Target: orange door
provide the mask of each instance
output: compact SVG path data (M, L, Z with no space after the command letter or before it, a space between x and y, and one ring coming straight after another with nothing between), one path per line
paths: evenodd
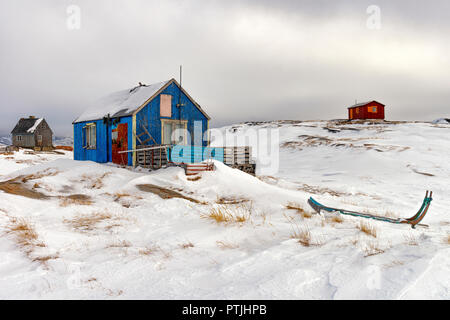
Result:
M128 151L128 126L125 122L125 124L119 124L116 128L112 130L112 162L116 164L123 165L127 165L128 161L128 153L118 153L121 151Z

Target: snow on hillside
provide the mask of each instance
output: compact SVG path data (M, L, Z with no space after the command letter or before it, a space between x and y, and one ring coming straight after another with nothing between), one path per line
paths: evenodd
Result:
M136 298L165 299L409 299L421 298L450 299L450 220L446 208L450 206L448 178L450 170L447 160L450 155L450 126L430 123L348 124L335 121L297 122L280 121L266 123L250 123L222 128L220 132L230 134L224 139L230 142L249 133L249 129L277 129L279 140L269 142L279 147L279 168L268 175L251 176L216 162L215 172L204 172L199 180L189 181L181 168L173 167L152 172L70 160L71 153L38 160L42 155L18 168L10 165L26 155L0 156L0 274L0 298L77 298L122 299ZM417 211L427 189L434 191L434 199L424 222L431 227L413 230L406 225L397 225L354 218L315 214L305 201L312 195L323 204L396 217L410 217ZM254 145L255 154L262 151L261 146ZM264 168L265 157L256 160ZM223 140L216 139L217 146L223 144Z
M0 145L10 145L11 143L11 137L9 136L2 136L4 137L0 137Z
M71 137L67 137L53 136L53 145L56 146L72 146L73 144L73 138ZM0 145L10 145L12 144L11 140L11 136L3 136L1 137L0 138Z
M53 145L56 146L73 146L73 138L71 137L66 137L54 136L53 139Z
M448 118L438 118L440 119L436 119L431 122L434 124L450 124L450 119Z

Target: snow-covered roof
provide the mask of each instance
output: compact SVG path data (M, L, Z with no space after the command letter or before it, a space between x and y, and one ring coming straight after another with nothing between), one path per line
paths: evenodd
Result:
M439 118L434 120L431 122L434 124L449 124L450 122L450 118Z
M384 106L385 105L378 102L379 101L371 100L373 101L368 101L355 104L349 107L348 108L348 109L361 106L364 106L371 103L375 102L380 104Z
M37 120L32 127L27 130L28 133L34 133L39 124L43 121L43 118L41 118L37 119Z
M169 80L149 85L142 85L132 88L115 92L99 100L91 107L73 122L80 122L101 119L109 115L111 118L131 115L148 100L167 84L172 80Z
M14 134L33 134L39 125L40 124L41 124L44 119L42 118L28 117L30 118L21 118L14 128L11 133Z

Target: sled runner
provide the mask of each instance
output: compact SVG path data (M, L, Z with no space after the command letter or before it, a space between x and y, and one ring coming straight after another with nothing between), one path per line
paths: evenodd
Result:
M323 205L318 202L311 197L308 200L309 205L319 214L322 210L329 212L336 212L341 214L359 217L372 219L396 224L409 224L413 229L417 225L427 227L429 226L420 223L425 216L428 210L432 200L432 191L427 191L424 199L422 205L417 213L413 217L404 219L402 218L391 218L364 213L329 207Z

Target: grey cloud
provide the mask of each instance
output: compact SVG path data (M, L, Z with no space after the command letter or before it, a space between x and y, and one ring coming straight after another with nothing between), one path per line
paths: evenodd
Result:
M354 1L76 1L45 1L3 0L0 4L0 106L2 113L0 120L0 133L9 132L19 117L28 115L45 116L57 134L71 135L71 123L91 101L111 92L135 85L138 81L152 83L178 76L178 65L183 64L183 84L212 117L212 127L246 120L342 118L346 116L346 106L355 100L378 99L387 104L387 116L392 119L427 120L449 115L448 71L450 54L447 38L450 10L448 1ZM379 31L370 31L365 27L366 9L371 3L381 6L383 28ZM67 8L71 3L81 7L81 30L70 31L66 28Z

